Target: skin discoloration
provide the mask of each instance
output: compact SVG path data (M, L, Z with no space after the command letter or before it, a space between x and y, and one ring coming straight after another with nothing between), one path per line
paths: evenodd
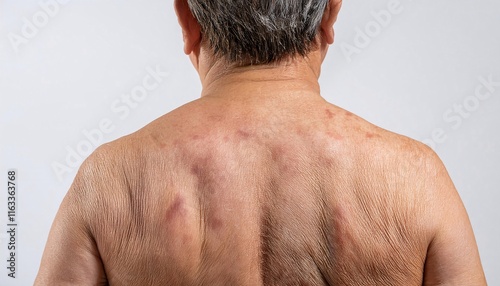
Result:
M252 135L248 132L242 130L238 130L237 133L238 137L243 139L246 140L250 138L251 136Z
M337 245L340 249L344 249L347 245L345 244L350 241L351 241L352 237L349 233L349 229L348 228L349 222L345 213L345 211L342 206L337 206L331 209L332 215L331 220L333 223L333 228L336 231L332 234Z
M223 226L223 220L214 216L210 216L208 222L208 226L213 230L218 230L222 228Z
M174 200L170 207L167 209L165 217L167 222L171 222L175 219L182 218L185 214L185 200L181 195L177 195Z
M218 145L209 135L194 144L175 144L192 140L191 134L166 135L164 126L170 125L168 119L147 127L147 134L157 133L157 138L163 138L166 148L139 133L107 146L105 151L99 151L86 164L61 212L50 241L57 242L47 251L60 254L61 245L71 245L64 260L51 262L59 269L67 264L74 266L66 272L84 268L101 282L119 285L155 285L150 277L176 285L224 285L228 280L240 285L416 285L424 284L425 273L433 273L432 259L443 255L432 243L439 240L440 247L451 243L463 250L474 250L470 224L446 173L432 153L414 141L386 132L373 144L372 140L359 140L369 134L380 134L379 129L362 120L353 120L350 126L324 124L324 114L302 112L300 121L289 123L288 116L261 123L235 119L249 103L245 103L237 108L223 110L229 120L218 123L219 138L234 138L243 124L249 125L257 139L241 144L237 139ZM474 268L477 262L477 252L468 252L462 271ZM222 107L201 100L192 107L220 111ZM302 102L278 107L294 115L301 108ZM250 118L261 117L276 106L260 107ZM290 130L310 130L311 137L290 136ZM199 128L200 121L185 120L187 130ZM91 237L87 232L79 233L83 221L92 227ZM88 255L89 265L78 260L79 255ZM439 261L446 261L454 252L447 251ZM192 114L191 107L187 105L181 117ZM333 134L343 134L342 141L332 140ZM481 285L481 276L477 276L478 283L456 285ZM455 228L439 235L440 229ZM454 257L450 263L460 261L460 257ZM344 112L329 105L337 113ZM439 195L445 189L448 195Z
M286 153L286 147L283 145L279 145L272 148L271 153L271 157L273 161L281 161L283 160Z
M325 112L328 118L331 119L334 117L334 113L329 109L325 109Z
M165 149L167 146L163 140L160 139L158 135L150 134L150 136L151 138L155 145L156 144L159 148L160 149Z
M191 170L191 174L197 176L195 177L199 177L201 175L201 171L202 171L200 166L197 164L192 166L190 172Z
M339 134L334 132L328 131L325 133L331 138L338 141L340 141L344 138Z
M201 33L200 26L185 0L175 0L176 11L183 31L185 50L199 73L203 85L202 97L167 114L132 135L102 146L85 161L61 206L53 225L35 285L237 285L248 286L275 285L385 285L390 286L467 285L482 286L486 284L471 226L462 203L442 163L432 151L416 141L385 131L322 99L318 80L322 65L334 35L333 27L342 1L330 1L320 22L314 48L305 56L297 55L269 65L235 66L214 55Z

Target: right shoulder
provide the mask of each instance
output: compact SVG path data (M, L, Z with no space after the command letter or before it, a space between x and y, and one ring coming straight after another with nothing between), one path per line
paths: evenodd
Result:
M72 184L67 196L73 198L81 206L83 211L88 214L101 212L104 209L108 209L112 202L127 196L130 190L130 186L134 176L134 170L139 169L139 167L132 163L136 152L134 152L135 146L131 144L129 138L125 137L115 141L101 145L90 155L84 161L81 165Z
M84 161L80 167L73 183L73 187L83 191L85 190L89 191L92 190L101 189L106 184L116 185L117 183L118 176L122 171L124 160L124 150L120 143L114 142L112 143L107 143L99 147L88 157Z
M157 163L157 159L162 151L156 138L149 128L146 127L136 132L100 146L84 161L80 167L73 183L73 189L78 190L81 194L97 200L108 200L108 198L115 196L128 196L145 190L139 187L145 177L150 176L147 172L148 167Z
M102 145L97 148L93 153L86 158L80 167L78 172L76 178L81 178L86 180L90 179L94 183L99 180L105 180L108 182L114 182L117 178L130 172L130 167L134 167L138 164L132 164L132 162L138 161L138 157L142 155L141 152L146 147L142 139L144 131L139 129L139 131Z

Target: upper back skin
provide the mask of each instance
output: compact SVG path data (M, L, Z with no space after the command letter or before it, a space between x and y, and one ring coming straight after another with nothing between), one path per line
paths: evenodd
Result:
M425 201L426 183L419 174L426 165L427 149L411 140L376 127L354 115L322 100L305 101L301 104L289 104L270 98L256 104L252 101L226 101L215 98L202 98L162 117L136 133L102 147L107 159L103 168L111 177L94 200L95 214L89 215L91 230L103 262L110 285L422 285L425 260L431 236Z

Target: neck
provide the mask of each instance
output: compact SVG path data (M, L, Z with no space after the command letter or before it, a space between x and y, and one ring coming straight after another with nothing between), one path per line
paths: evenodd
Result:
M305 58L298 56L290 61L277 64L240 67L229 67L227 63L222 59L211 61L203 61L208 64L198 66L203 88L202 97L213 97L234 99L248 96L255 97L275 97L284 96L291 97L295 94L303 97L306 95L320 97L320 89L318 81L322 59L321 55L312 52L309 56Z

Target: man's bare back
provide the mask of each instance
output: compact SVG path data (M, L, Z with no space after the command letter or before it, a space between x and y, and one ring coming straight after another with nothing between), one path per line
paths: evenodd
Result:
M184 47L199 75L203 86L201 98L166 115L133 134L101 147L83 164L55 219L35 285L392 285L486 285L472 229L463 205L442 163L430 149L412 140L381 129L327 102L322 98L318 81L322 63L334 38L333 26L342 0L308 1L303 5L285 5L285 1L252 1L246 6L234 1L175 0L175 7L184 37ZM304 30L316 31L317 35L312 38L283 24L291 19ZM229 24L256 18L266 20L259 23L242 23L237 29L225 30ZM308 15L298 20L295 15Z
M276 109L277 99L273 98L230 102L212 98L202 98L159 119L137 133L102 147L85 163L62 207L62 211L71 213L59 228L66 229L65 223L85 230L69 245L78 257L80 248L95 254L86 259L93 275L84 279L85 284L97 278L95 271L101 273L100 279L112 285L421 285L429 247L444 216L438 210L441 187L450 183L431 151L414 141L382 130L348 112L320 100L290 103ZM55 241L54 247L61 247L64 241ZM79 206L70 210L63 206Z

